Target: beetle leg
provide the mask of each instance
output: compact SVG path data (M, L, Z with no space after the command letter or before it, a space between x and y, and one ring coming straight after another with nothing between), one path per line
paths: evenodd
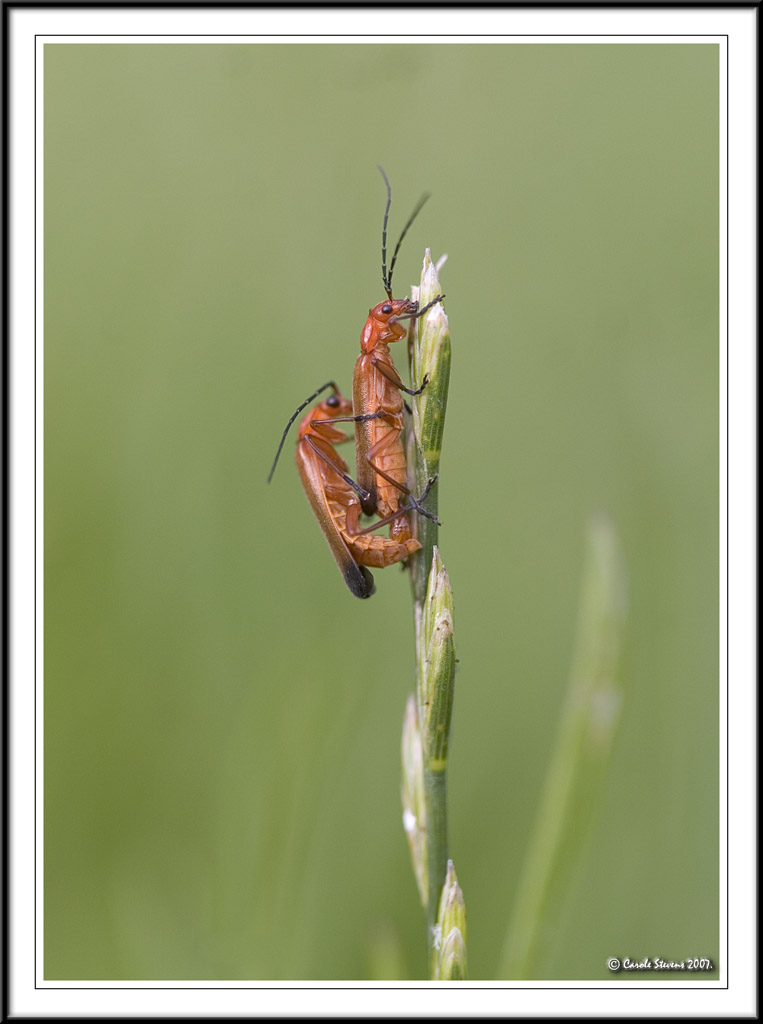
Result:
M418 499L411 494L409 496L411 502L417 513L433 521L436 525L441 526L442 524L438 517L424 509L422 504L428 495L431 488L440 474L436 474L429 479L423 493Z
M305 436L303 439L314 452L326 463L351 487L355 490L361 500L367 500L369 496L368 492L358 484L347 474L343 471L341 467L316 445L309 436Z
M349 535L354 536L359 536L371 533L384 526L398 519L402 514L415 510L413 505L406 506L399 509L394 513L383 518L366 528L360 529L358 523L360 511L360 507L356 505L353 509L348 510L346 521L346 530Z
M424 509L420 502L424 500L436 478L432 478L429 482L422 498L417 500L406 485L396 480L377 466L373 460L377 456L385 454L392 441L392 435L388 435L369 450L366 459L374 471L403 494L409 497L413 504L413 508L421 515L441 526L440 522L436 515Z
M405 386L397 373L392 374L380 361L374 358L371 362L377 371L400 390L411 396L416 396L421 394L425 389L429 381L428 375L424 376L423 383L419 389L410 389Z
M399 322L404 319L418 319L430 309L443 300L446 294L442 293L437 296L422 308L412 313L401 313L393 319Z
M348 533L353 533L359 535L370 533L382 526L399 518L401 514L415 511L434 521L437 525L441 525L438 518L421 507L421 503L425 501L432 486L437 479L438 473L429 480L423 493L418 499L409 493L410 503L398 509L395 513L385 517L367 528L360 530L356 529L352 531L348 528ZM359 514L359 508L353 518L356 525ZM349 525L350 517L350 512L348 512L347 520Z

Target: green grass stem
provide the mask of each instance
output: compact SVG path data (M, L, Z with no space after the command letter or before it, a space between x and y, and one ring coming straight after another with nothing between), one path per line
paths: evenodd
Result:
M415 872L426 913L429 969L431 978L466 976L465 932L449 939L447 967L441 966L443 935L437 920L449 868L447 818L447 759L454 691L455 657L453 638L453 600L448 576L438 552L438 524L425 517L417 516L417 536L423 547L410 559L414 608L417 682L415 727L411 720L410 702L404 727L403 750L403 790L404 822L410 845ZM410 322L409 349L411 377L414 388L429 380L421 395L414 397L406 438L410 488L419 496L439 471L450 368L450 341L448 318L439 302L421 318ZM420 286L411 293L421 308L441 294L438 272L427 249L423 265ZM426 501L427 511L437 512L439 490L435 481Z
M501 960L498 977L516 980L538 978L553 928L583 841L590 835L592 819L607 771L624 695L618 677L618 656L626 609L625 571L614 527L603 517L590 524L580 600L576 643L568 692L533 831L518 886L514 909Z

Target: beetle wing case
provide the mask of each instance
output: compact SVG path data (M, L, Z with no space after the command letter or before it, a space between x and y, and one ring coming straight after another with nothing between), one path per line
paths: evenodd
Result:
M362 502L363 509L366 514L372 514L376 511L377 501L377 488L376 475L367 458L368 453L373 443L373 431L374 421L356 422L355 429L356 453L356 476L358 484L368 492L369 496L368 500ZM362 353L356 361L353 377L353 408L357 410L376 409L378 401L375 390L375 378L370 356Z
M367 568L356 563L338 530L329 508L325 492L325 486L320 466L313 460L305 457L302 447L298 444L296 456L297 467L309 502L346 584L353 595L361 599L369 598L375 591L374 578Z

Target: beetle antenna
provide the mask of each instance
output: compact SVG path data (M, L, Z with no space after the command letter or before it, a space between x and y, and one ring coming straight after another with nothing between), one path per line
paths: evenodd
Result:
M385 182L387 190L387 199L383 221L382 242L382 265L383 285L388 296L391 300L391 292L388 280L386 266L386 247L388 220L389 211L391 203L391 186L389 180L385 171L381 164L377 164Z
M392 298L391 286L392 276L397 256L404 238L410 227L423 206L430 196L430 193L424 193L417 203L402 232L396 246L391 262L388 276L386 280L386 288L389 299Z
M267 478L267 484L271 481L289 430L294 421L302 410L325 390L330 387L338 394L339 390L337 386L332 380L323 385L318 389L301 404L290 418L283 433L274 461Z

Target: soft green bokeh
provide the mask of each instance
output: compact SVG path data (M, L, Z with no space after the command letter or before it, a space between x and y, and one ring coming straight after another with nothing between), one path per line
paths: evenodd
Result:
M400 818L399 746L405 699L415 685L409 581L397 566L376 574L377 596L361 603L344 588L291 465L293 439L270 487L264 481L284 424L303 397L332 377L348 392L366 310L381 299L382 161L393 183L392 238L424 189L434 193L406 240L396 271L396 292L417 280L424 247L451 254L442 275L453 340L453 365L440 480L441 548L454 590L458 671L450 761L450 847L468 907L470 977L494 977L569 672L587 514L606 509L619 528L631 584L623 668L628 694L608 785L541 977L608 980L607 957L718 958L718 53L716 45L46 45L45 49L45 356L45 976L50 979L355 979L426 974L423 919Z

